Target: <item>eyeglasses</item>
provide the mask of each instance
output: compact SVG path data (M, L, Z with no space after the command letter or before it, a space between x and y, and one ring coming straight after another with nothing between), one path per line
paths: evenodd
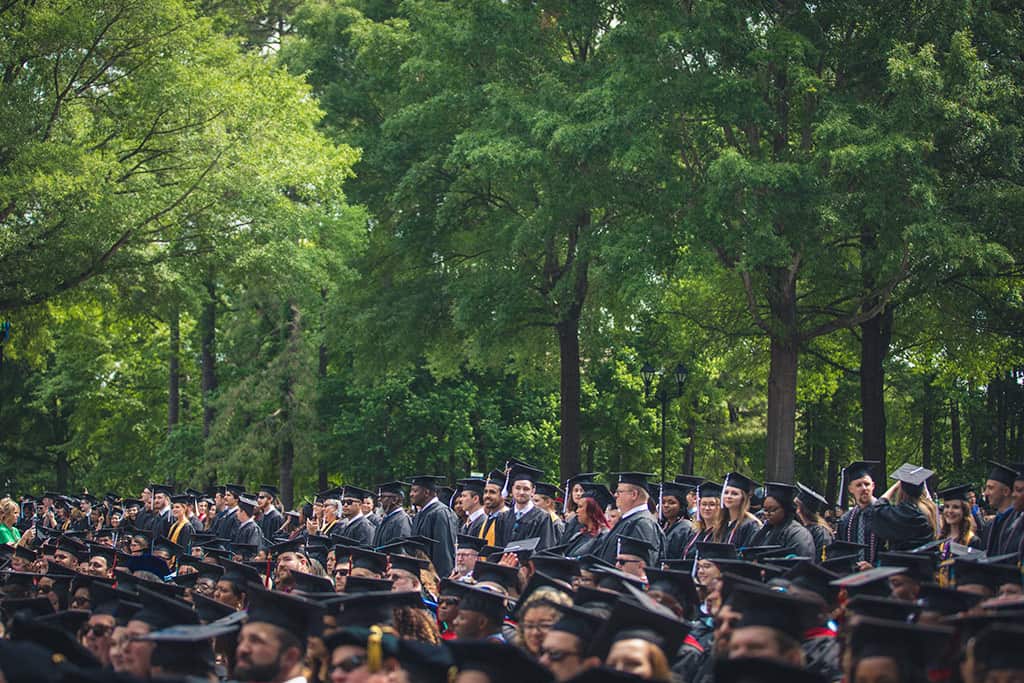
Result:
M107 636L113 631L113 627L101 624L93 624L95 625L85 627L83 631L83 635L91 635L98 638Z
M89 598L79 597L74 597L70 602L70 607L75 608L80 608L87 609L91 607L91 602Z
M781 508L777 507L771 507L773 508L766 507L762 507L763 513L767 515L773 515L781 511Z
M528 631L535 630L539 631L544 630L549 630L552 626L554 622L522 622L520 625L524 631Z
M443 598L439 598L437 602L438 606L457 606L460 604L460 600L457 598Z
M349 673L362 666L367 662L367 655L353 655L331 665L328 672L332 672L337 669L341 669L344 673Z
M642 564L644 560L637 560L623 559L617 558L615 562L616 566L623 566L631 563L635 563Z
M357 499L346 499L342 500L342 505L348 505L361 504L361 501Z
M539 658L547 657L548 660L552 662L559 662L569 657L578 657L580 653L574 652L542 648L539 652Z

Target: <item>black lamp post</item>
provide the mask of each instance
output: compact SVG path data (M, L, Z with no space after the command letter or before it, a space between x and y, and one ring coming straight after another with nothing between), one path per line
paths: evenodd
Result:
M641 376L643 380L646 398L650 395L651 386L656 375L660 377L656 390L656 396L660 402L661 418L660 428L661 432L661 481L665 482L666 470L666 431L665 431L667 407L670 400L682 396L683 387L688 375L688 370L682 363L678 363L673 371L676 387L675 394L670 396L664 369L657 370L649 363L645 363L641 370Z

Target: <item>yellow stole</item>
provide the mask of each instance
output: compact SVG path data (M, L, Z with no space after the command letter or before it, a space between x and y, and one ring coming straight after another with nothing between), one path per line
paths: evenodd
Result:
M177 544L181 531L188 522L187 518L185 518L180 521L176 523L171 527L169 536L169 540Z
M496 542L496 527L497 517L493 518L489 516L485 519L484 525L482 525L478 535L479 538L485 539L487 545L494 546Z

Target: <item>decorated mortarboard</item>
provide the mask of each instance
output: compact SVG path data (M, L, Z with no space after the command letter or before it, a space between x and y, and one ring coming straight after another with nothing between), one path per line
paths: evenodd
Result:
M429 567L429 563L427 560L405 555L394 554L386 556L389 558L391 569L396 569L407 572L417 577L419 577L421 571Z
M486 544L486 540L478 537L464 534L458 534L456 539L457 543L457 548L461 550L474 550L479 553ZM401 545L401 543L391 544L389 545Z
M698 499L709 498L720 499L722 493L723 485L720 483L709 481L705 481L697 486L697 493Z
M871 657L884 657L907 663L918 669L924 669L930 664L936 663L941 656L948 651L954 632L952 628L916 623L912 624L865 617L861 617L851 626L849 648L855 660Z
M131 621L139 621L149 624L152 630L156 630L180 624L198 624L198 617L192 607L188 604L142 586L138 586L138 598L143 607L131 616Z
M247 611L248 615L248 623L268 623L283 629L304 643L309 634L318 634L322 625L324 606L297 595L266 590L257 584L250 584L247 591L248 601Z
M405 608L422 609L426 608L419 591L403 591L399 592L387 590L362 593L347 593L337 596L332 603L333 609L337 609L336 622L339 628L350 626L365 626L369 624L388 626L394 624L394 613L396 609Z
M847 611L860 616L909 623L914 621L921 610L920 606L915 602L875 596L857 595L846 603Z
M1007 465L993 461L989 461L990 468L987 475L987 479L996 481L1005 485L1011 488L1018 475L1018 471Z
M393 581L386 579L377 579L368 577L354 576L350 576L346 578L344 594L361 594L383 592L391 590L393 586Z
M535 570L557 579L571 583L574 578L579 576L580 572L580 565L578 560L555 555L549 555L546 553L537 553L532 556L531 560Z
M918 596L918 604L923 612L935 612L945 616L956 614L967 611L983 600L983 596L943 587L937 584L927 583L921 585Z
M906 462L890 474L890 478L900 482L901 487L904 492L911 496L918 496L922 493L926 481L935 474L933 471L923 467L914 465Z
M715 658L713 670L713 680L717 683L777 683L782 680L788 683L827 683L828 679L824 675L805 666L797 666L780 660L758 657L738 657L736 658Z
M588 482L582 484L583 490L583 497L587 497L594 498L602 510L614 505L614 498L606 485L596 483Z
M671 658L678 651L690 629L689 625L675 616L670 610L651 599L641 590L627 586L626 594L616 602L608 619L600 630L595 636L588 649L588 655L597 656L604 660L614 643L624 640L640 639L650 643L661 649L667 658Z
M554 484L543 482L535 482L535 491L537 494L545 496L553 500L562 497L562 491Z
M489 683L511 683L528 680L532 683L547 683L554 680L552 673L523 649L510 644L490 641L454 640L446 643L452 654L456 666L460 673L478 671L486 675Z
M435 490L442 482L446 480L446 477L437 475L417 475L410 477L407 486L419 486L431 490Z
M306 594L319 593L330 593L334 591L334 582L330 579L295 570L290 570L290 579L294 582L295 590Z
M498 585L508 592L513 592L518 590L518 577L519 571L517 567L511 567L491 562L478 562L474 565L473 574L474 580L478 583L493 583Z
M966 501L969 493L972 491L973 487L968 484L964 484L947 488L937 492L937 496L940 500L945 501L959 500Z
M613 474L615 484L627 484L639 487L646 490L649 478L655 475L651 473L639 472L617 472Z

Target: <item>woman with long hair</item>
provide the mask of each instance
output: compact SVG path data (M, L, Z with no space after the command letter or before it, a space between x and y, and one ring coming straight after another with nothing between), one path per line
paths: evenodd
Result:
M723 513L719 518L715 531L714 540L719 543L727 543L740 547L749 546L754 536L762 525L750 511L751 496L757 485L755 481L737 472L730 472L726 477L722 487L721 502Z
M924 482L935 473L922 467L903 465L892 476L897 480L881 497L872 517L872 531L879 539L887 542L891 551L907 551L926 544L936 539L939 529L937 509L928 492Z
M695 533L693 525L689 519L687 504L687 494L693 487L670 482L661 483L660 501L661 526L666 538L664 559L682 559L683 549Z
M696 543L712 542L718 521L722 517L721 498L722 485L717 483L708 481L699 484L697 488L698 506L697 518L693 521L694 533L684 546L682 552L682 559L694 559L696 555Z
M943 501L940 526L938 537L941 540L982 549L981 539L978 537L975 523L967 497L970 490L970 485L963 485L940 491L937 495Z
M795 503L796 515L799 520L811 534L814 541L815 551L815 557L823 558L824 549L834 541L834 532L822 515L828 507L827 499L808 487L798 482L797 485L798 491Z
M576 535L580 528L577 512L582 503L585 491L584 484L593 483L594 473L581 473L567 480L565 488L564 518L565 524L559 543L565 544Z
M13 545L18 544L21 539L21 533L16 525L20 512L20 508L17 502L8 497L4 497L0 502L0 544L6 544Z
M604 513L605 507L611 499L611 495L607 488L599 484L587 484L585 492L576 511L576 516L579 526L578 530L567 542L567 546L564 553L566 557L578 557L589 554L598 554L601 549L604 537L611 527Z

